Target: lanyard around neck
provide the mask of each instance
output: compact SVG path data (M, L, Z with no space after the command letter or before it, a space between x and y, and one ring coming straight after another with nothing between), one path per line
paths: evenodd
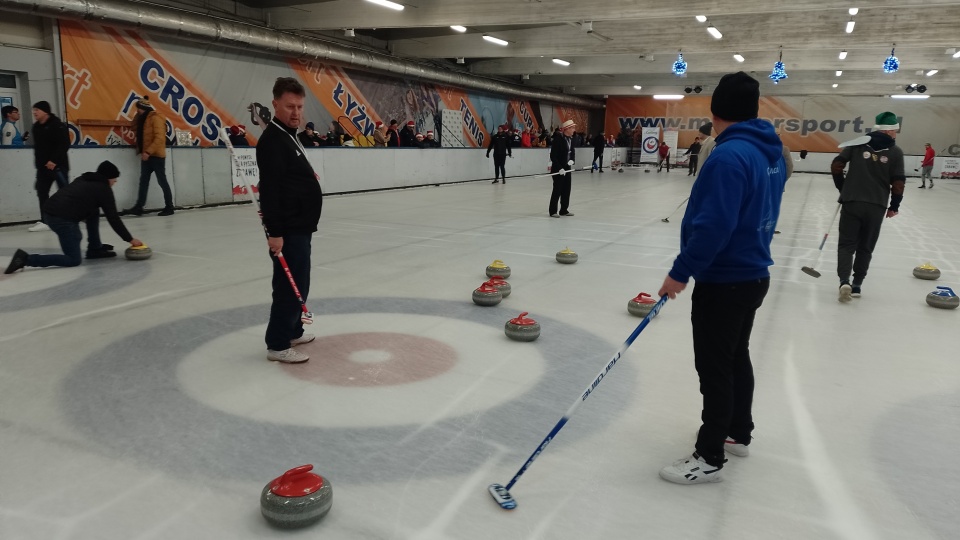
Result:
M278 123L275 116L271 121L271 123L278 127L281 131L289 136L295 143L299 147L305 157L305 148L296 136L291 135L287 129L282 126L279 122Z

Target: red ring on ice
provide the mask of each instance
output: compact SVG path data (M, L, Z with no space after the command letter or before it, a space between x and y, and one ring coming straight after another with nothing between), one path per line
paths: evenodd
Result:
M365 332L318 337L314 342L296 347L311 357L308 363L282 366L288 373L299 378L319 384L354 387L367 387L388 386L412 383L435 377L451 369L457 361L457 352L451 346L433 339L406 334L383 332ZM382 361L361 362L351 359L351 354L362 351L383 352L389 354L388 358Z

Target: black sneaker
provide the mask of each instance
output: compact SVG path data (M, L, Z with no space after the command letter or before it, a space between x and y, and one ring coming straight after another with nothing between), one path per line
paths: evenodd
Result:
M853 284L851 287L851 297L854 298L860 298L861 296L861 286L857 284Z
M93 249L88 248L87 252L98 251L112 251L114 250L114 246L109 244L104 243L99 246L99 248Z
M88 250L86 253L86 259L95 259L112 258L117 256L116 252L107 250L98 250L94 251Z
M131 215L142 216L144 212L143 206L135 206L128 209L123 210L123 215Z
M174 210L173 207L166 207L158 213L158 216L169 216L174 214Z
M917 187L920 189L924 189L927 187L924 185L922 185Z
M561 213L558 215L565 217L573 217L574 215L574 213L570 212L563 212L565 213Z
M492 184L497 184L499 183L499 179L495 179L492 183L491 181Z
M7 274L11 274L25 267L29 254L21 249L17 249L4 273Z

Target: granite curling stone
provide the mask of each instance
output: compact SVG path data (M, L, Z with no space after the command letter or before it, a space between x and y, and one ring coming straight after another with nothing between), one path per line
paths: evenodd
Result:
M958 297L950 287L938 286L936 291L929 293L926 297L926 303L933 307L943 309L956 309L960 304L960 297Z
M575 264L578 260L578 255L567 247L563 250L556 253L556 259L558 263L565 264Z
M496 288L501 292L502 298L506 298L512 293L512 288L510 284L500 276L494 276L486 282L492 285Z
M653 308L656 303L648 293L642 292L637 296L628 302L628 312L632 315L640 317L646 317Z
M475 304L482 306L493 306L499 304L502 299L502 294L496 287L488 282L483 282L481 286L473 291L472 298Z
M141 246L136 247L132 246L127 248L124 252L126 259L136 261L149 259L152 255L152 251L145 243Z
M509 278L511 274L511 269L501 260L494 260L486 269L486 273L487 277L499 276L503 278Z
M279 528L288 529L302 528L314 524L330 511L332 504L332 487L328 480L318 474L312 473L313 465L308 464L291 469L265 486L261 494L260 504L263 517L271 524Z
M940 270L933 266L930 262L925 263L925 264L918 266L913 269L913 276L920 279L929 280L937 280L941 275Z
M541 328L539 323L532 319L526 317L529 312L523 312L517 317L508 321L505 325L505 333L508 338L516 341L527 342L531 342L535 340L540 336Z

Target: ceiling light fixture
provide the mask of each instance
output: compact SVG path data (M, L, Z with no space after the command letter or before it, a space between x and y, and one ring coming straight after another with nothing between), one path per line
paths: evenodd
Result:
M846 33L852 33L854 29L855 23L855 21L851 20L847 22L846 27Z
M570 62L558 58L554 58L552 59L553 63L554 63L565 67L570 65Z
M859 9L857 8L849 8L848 13L852 16L854 16L858 14Z
M696 18L697 21L701 23L702 23L707 21L707 17L704 15L697 15Z
M931 76L935 75L940 70L934 69L932 69L927 72L926 71L926 76L930 77Z
M837 70L836 72L836 76L838 77L842 76L843 71L841 70Z
M844 60L847 56L847 54L848 54L846 50L842 50L839 54L839 58L840 60Z
M369 2L385 7L395 10L400 11L404 10L404 6L400 4L393 2L389 0L366 0Z
M507 46L508 42L505 40L488 35L484 34L483 39L489 42L502 46Z
M465 58L463 57L456 57L456 63L459 64L465 64Z
M959 50L953 54L952 57L953 58L960 58L960 50Z
M930 97L929 95L917 94L894 94L889 97L896 99L926 99Z
M837 88L838 87L838 83L836 83L832 84L832 86L833 88Z
M661 100L680 100L684 98L684 96L680 94L659 94L653 96L654 99Z
M744 57L738 53L734 53L733 57L736 61L741 63L745 61Z
M641 90L642 88L642 86L640 85L635 85L632 87L636 90Z
M466 32L467 28L463 26L459 25L451 25L450 28L458 32L462 33Z
M712 25L708 26L707 30L714 38L719 40L723 37L721 32L714 26L711 24Z

